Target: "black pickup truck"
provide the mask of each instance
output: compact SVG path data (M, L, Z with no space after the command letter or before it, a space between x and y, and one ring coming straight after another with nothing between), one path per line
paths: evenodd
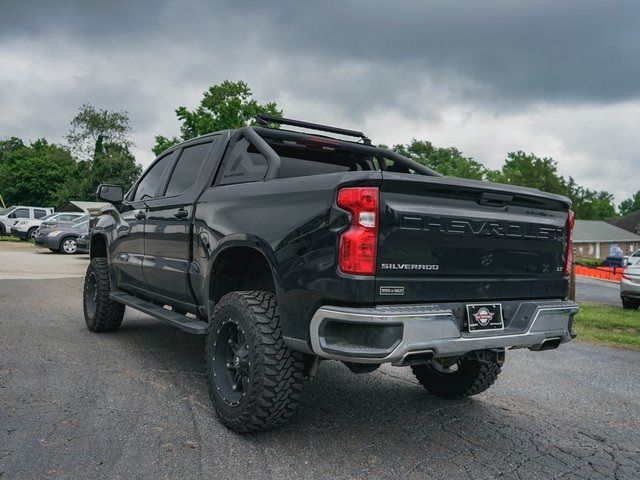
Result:
M169 323L186 332L206 335L204 358L211 399L221 422L237 432L251 432L281 424L292 416L306 379L314 378L320 359L339 360L355 373L372 372L383 363L409 367L429 393L453 399L483 392L494 382L502 367L506 348L552 349L574 337L572 323L578 305L566 299L572 260L573 215L568 198L520 187L446 177L387 149L376 147L360 132L261 115L256 126L208 134L170 148L156 159L126 195L119 186L100 185L97 198L110 203L94 221L90 243L90 261L84 285L84 313L87 326L93 332L115 331L120 325L126 305Z

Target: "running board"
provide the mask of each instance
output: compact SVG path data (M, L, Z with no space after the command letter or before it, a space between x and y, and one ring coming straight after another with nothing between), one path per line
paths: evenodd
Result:
M191 318L166 309L155 304L123 292L113 292L109 295L113 300L147 314L157 319L166 321L176 328L188 333L201 335L206 334L208 326L207 322Z

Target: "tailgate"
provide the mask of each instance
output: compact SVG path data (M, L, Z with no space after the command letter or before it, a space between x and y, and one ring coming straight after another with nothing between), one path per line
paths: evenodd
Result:
M376 279L376 300L387 302L411 302L498 299L559 298L566 296L567 282L563 275L568 200L563 197L525 188L463 179L430 177L384 172L380 193L381 210Z

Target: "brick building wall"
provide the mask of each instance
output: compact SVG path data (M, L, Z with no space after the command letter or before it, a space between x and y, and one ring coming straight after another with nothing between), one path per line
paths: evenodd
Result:
M626 256L640 249L640 242L575 242L575 255L579 257L584 257L600 259L605 259L608 255L610 247L617 245L619 245Z

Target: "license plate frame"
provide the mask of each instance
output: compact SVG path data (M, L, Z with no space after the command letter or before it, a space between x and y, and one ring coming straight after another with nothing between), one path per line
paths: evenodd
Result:
M504 329L504 319L502 311L502 305L499 303L484 303L480 304L466 304L467 322L467 329L469 333L474 333L490 331L499 331Z

